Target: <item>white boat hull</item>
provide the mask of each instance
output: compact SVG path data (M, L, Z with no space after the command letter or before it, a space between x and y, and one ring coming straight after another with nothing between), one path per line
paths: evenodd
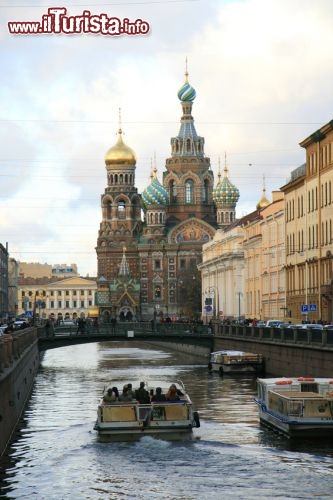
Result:
M304 437L333 436L333 420L328 421L323 418L319 423L318 420L310 419L309 420L303 419L286 419L281 416L275 415L267 411L262 411L260 408L259 413L260 422L264 425L277 430L290 437Z
M98 406L97 419L94 428L101 435L106 435L112 437L138 437L144 434L151 435L174 435L178 436L192 433L193 427L200 427L199 414L193 411L191 400L182 387L183 391L181 396L174 400L152 401L149 403L141 404L135 400L131 402L123 402L119 401L106 403L102 399Z
M237 374L248 373L255 374L261 372L262 368L262 364L255 365L251 364L240 364L242 363L234 364L224 364L212 363L212 368L210 369L214 372L217 372L221 374Z
M258 406L260 422L290 437L326 437L333 436L333 380L322 378L309 377L289 378L284 378L258 379L258 396L255 400Z

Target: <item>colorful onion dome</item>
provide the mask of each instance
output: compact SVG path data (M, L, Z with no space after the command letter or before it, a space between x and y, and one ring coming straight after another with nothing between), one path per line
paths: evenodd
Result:
M218 175L218 181L215 189L213 192L213 199L216 204L222 204L235 205L239 199L240 194L238 188L232 184L228 178L228 169L225 163L224 172L224 176L221 181L221 174L220 169Z
M123 129L119 128L118 133L118 138L116 144L109 149L105 155L105 162L108 164L121 165L119 164L128 165L136 165L136 156L133 150L124 143L122 137L122 130Z
M177 94L180 101L185 102L193 102L196 96L196 92L194 88L190 85L188 81L187 60L186 61L185 82L179 90Z
M169 201L169 196L167 191L162 185L157 178L157 169L155 168L151 176L151 182L147 188L143 192L141 196L144 204L147 208L152 205L166 205Z

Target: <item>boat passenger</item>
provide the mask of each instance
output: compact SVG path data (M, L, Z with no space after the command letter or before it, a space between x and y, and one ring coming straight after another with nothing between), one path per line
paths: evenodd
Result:
M119 400L119 393L117 387L111 387L113 388L108 388L107 392L104 396L103 398L103 402L110 403L110 402L114 402Z
M152 402L166 401L166 397L165 394L162 393L162 391L161 387L156 387L156 394L153 395L151 401L152 399Z
M148 391L144 388L145 384L144 382L140 382L140 387L135 392L135 396L137 400L138 400L140 404L145 404L150 403L150 399Z
M130 395L132 399L136 399L135 396L135 394L133 390L132 385L133 384L129 383L127 385L127 391L128 395Z
M131 394L128 393L128 388L126 384L123 388L122 394L119 397L119 401L125 402L132 401L132 397Z
M166 395L167 400L179 400L181 396L184 396L183 392L179 389L177 388L175 384L172 384L169 389L169 390Z

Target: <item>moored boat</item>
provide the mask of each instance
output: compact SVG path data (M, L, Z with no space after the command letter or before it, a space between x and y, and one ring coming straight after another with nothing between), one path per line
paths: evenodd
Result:
M105 388L101 399L98 405L97 418L94 428L101 435L105 435L119 439L134 438L145 434L157 436L168 436L177 437L192 433L193 427L200 427L199 413L193 410L192 402L182 383L178 381L172 384L175 393L171 400L167 398L171 385L160 381L155 383L148 382L144 383L144 389L149 396L146 401L140 401L136 390L133 397L130 401L117 400L113 401L105 401L109 388ZM137 387L134 382L132 386Z
M264 368L264 363L263 356L259 354L247 352L231 350L220 350L222 351L211 352L208 367L210 371L215 371L220 373L221 375L226 374L251 373L260 374Z
M333 436L333 379L325 378L299 377L297 378L278 378L258 379L257 383L258 393L255 399L259 409L260 422L291 437L304 437Z

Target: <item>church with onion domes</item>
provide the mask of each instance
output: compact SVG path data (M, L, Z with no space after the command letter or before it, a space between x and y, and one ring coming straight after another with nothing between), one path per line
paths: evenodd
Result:
M196 92L189 82L186 69L184 83L178 92L182 113L178 134L171 138L171 156L165 160L165 167L159 180L156 164L152 166L149 185L140 194L135 185L135 170L141 166L136 164L136 156L133 150L125 144L121 127L119 128L117 142L105 154L105 165L107 176L107 185L101 197L102 220L99 227L96 250L98 267L97 300L100 315L106 320L149 320L169 317L174 318L200 315L202 298L200 274L197 268L202 258L202 245L212 240L218 229L226 229L235 222L236 205L239 198L239 190L229 181L226 160L223 175L219 166L217 183L214 187L214 175L209 158L205 153L205 139L197 134L192 113Z

